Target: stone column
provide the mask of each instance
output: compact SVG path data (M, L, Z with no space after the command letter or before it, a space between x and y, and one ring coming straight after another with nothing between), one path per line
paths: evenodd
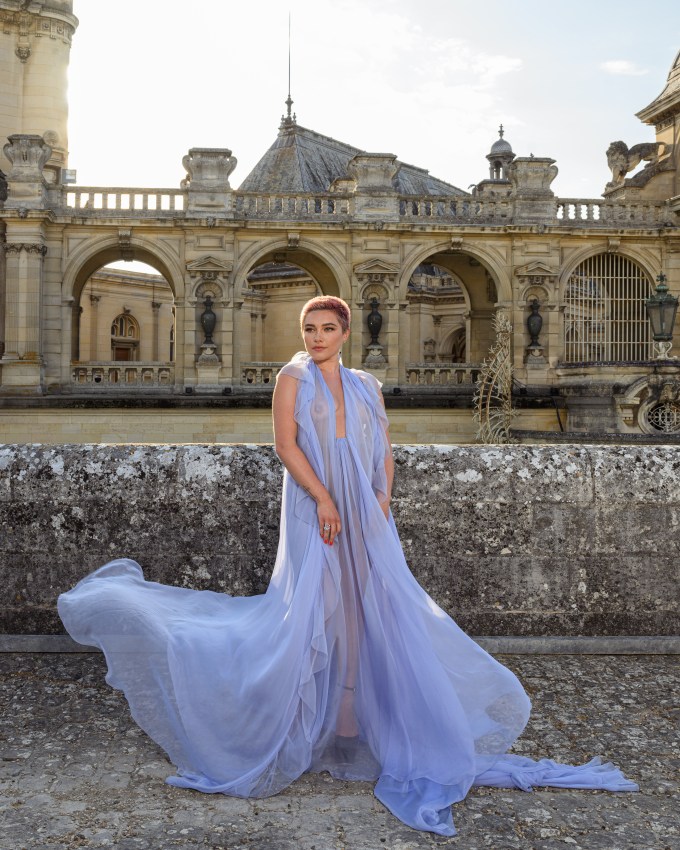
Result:
M2 390L33 393L43 391L43 366L41 328L42 304L43 260L46 250L41 234L34 234L35 241L28 242L9 241L4 245L6 256L6 300L5 333L6 348L2 360ZM8 234L11 238L9 227Z
M101 359L105 360L110 358L110 354L100 359L99 354L99 340L98 336L99 330L99 325L98 306L102 296L90 294L91 309L90 324L90 333L89 360L94 361Z
M162 303L151 301L152 315L152 361L157 362L159 361L159 311Z

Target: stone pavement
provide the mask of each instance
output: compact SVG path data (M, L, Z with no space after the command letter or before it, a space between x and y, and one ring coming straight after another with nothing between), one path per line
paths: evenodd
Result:
M166 786L162 780L173 770L162 753L132 722L122 695L103 683L104 663L100 654L0 654L0 850L69 850L113 847L119 850L169 850L173 848L210 848L214 850L397 850L445 846L467 850L525 848L532 850L678 850L680 846L680 742L678 730L680 659L676 656L506 656L501 659L521 677L534 702L534 715L515 751L532 757L549 756L560 761L581 762L598 753L617 763L642 786L639 794L586 791L473 789L465 801L453 807L458 836L447 839L408 829L374 799L371 784L336 781L325 774L304 776L279 796L262 800L241 800L220 795L210 796Z

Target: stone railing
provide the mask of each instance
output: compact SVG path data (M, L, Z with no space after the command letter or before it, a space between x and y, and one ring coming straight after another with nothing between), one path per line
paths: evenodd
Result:
M557 218L559 223L570 224L593 224L605 226L613 224L620 225L655 225L662 224L668 220L669 212L668 206L664 202L640 201L631 201L627 202L585 199L561 199L557 200Z
M319 219L347 218L353 211L353 203L350 197L333 195L297 194L242 193L238 192L234 194L233 217L238 218L251 218L264 220Z
M72 389L77 392L112 391L128 392L135 389L151 390L156 389L172 391L174 384L174 366L170 364L162 364L150 362L110 361L104 362L72 363Z
M186 210L186 191L179 189L84 187L64 187L61 205L65 210L95 216L110 214L118 216L125 215L137 216L146 214L171 216Z
M264 362L254 361L241 364L241 372L242 378L241 383L245 386L269 386L273 387L277 373L285 363L283 362Z
M453 196L418 198L410 196L403 196L399 198L399 215L405 220L436 219L451 221L455 221L495 223L508 223L512 218L512 203L507 199L483 199L470 196Z
M461 363L423 362L418 363L412 362L406 364L406 376L407 384L412 385L434 386L441 385L475 385L481 368L479 364Z
M185 189L117 187L64 187L57 191L57 206L64 211L83 216L138 217L173 217L187 212L189 205L189 192ZM232 202L222 210L217 208L209 214L215 218L285 221L344 221L353 219L356 205L355 196L332 194L299 194L232 192ZM508 224L513 222L515 214L513 198L484 198L472 196L398 196L399 220L403 222L433 222L483 224ZM647 201L611 201L595 199L554 198L554 213L543 222L547 225L612 226L622 227L657 226L669 221L671 213L667 203Z

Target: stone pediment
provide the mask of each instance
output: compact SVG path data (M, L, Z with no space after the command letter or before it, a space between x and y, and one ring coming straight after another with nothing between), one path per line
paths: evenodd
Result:
M559 274L557 270L540 261L534 261L515 269L515 276L519 278L529 277L554 278Z
M359 278L365 278L366 276L377 275L382 277L387 276L396 276L400 270L400 266L395 263L391 263L379 258L368 260L354 266L354 273Z
M205 256L187 263L186 267L191 277L199 276L206 279L215 278L218 276L227 277L232 269L232 264L224 262L210 255Z

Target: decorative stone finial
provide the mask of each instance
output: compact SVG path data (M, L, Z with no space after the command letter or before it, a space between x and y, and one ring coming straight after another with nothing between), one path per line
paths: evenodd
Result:
M287 115L282 115L280 129L291 127L296 125L296 114L292 112L292 106L294 102L291 97L290 91L285 102L287 107Z
M502 140L504 133L504 129L502 124L500 124L499 129L499 136Z

